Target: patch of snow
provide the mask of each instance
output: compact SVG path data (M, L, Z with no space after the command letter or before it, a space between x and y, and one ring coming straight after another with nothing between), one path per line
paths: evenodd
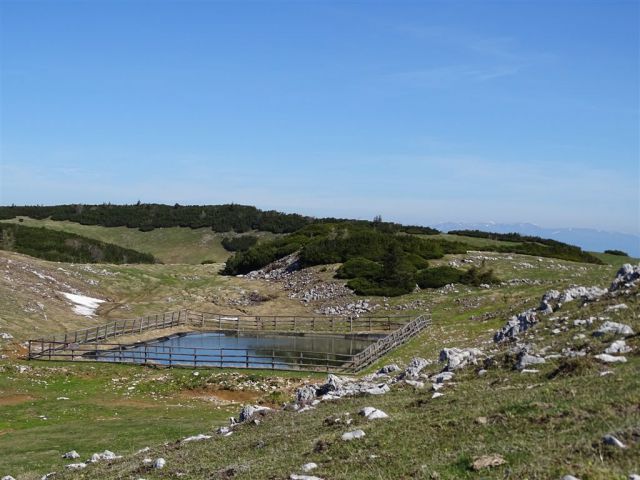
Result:
M58 292L63 295L70 301L75 304L73 308L74 312L79 315L90 317L95 316L95 310L105 301L103 300L81 295L64 292Z

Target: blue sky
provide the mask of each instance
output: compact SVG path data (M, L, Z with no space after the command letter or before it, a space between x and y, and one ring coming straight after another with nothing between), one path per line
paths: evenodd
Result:
M458 221L531 222L546 226L592 227L640 234L639 3L610 1L468 2L277 2L147 1L0 1L1 147L0 204L37 204L113 202L241 203L320 216L374 217L419 224Z

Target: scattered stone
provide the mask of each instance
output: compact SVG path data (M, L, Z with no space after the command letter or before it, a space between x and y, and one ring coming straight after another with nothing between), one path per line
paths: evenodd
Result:
M607 307L605 311L616 311L621 310L628 309L628 307L627 305L623 303L623 304L612 305L612 306Z
M454 377L454 373L449 371L445 371L431 377L431 380L436 383L443 383L450 380Z
M605 363L626 363L627 361L626 357L622 356L614 356L607 354L598 354L600 355L596 355L593 357Z
M417 389L420 389L424 388L424 383L420 381L412 380L405 380L405 383Z
M268 407L254 405L246 405L242 407L240 412L238 422L241 423L245 422L251 419L254 415L267 413L272 411L272 409Z
M640 480L640 475L636 474L630 474L628 478L628 480Z
M15 480L15 478L10 475L6 475L8 476L3 476L1 480Z
M616 322L606 321L595 333L594 331L594 336L601 336L610 333L627 336L635 334L630 326Z
M354 430L356 431L347 432L342 435L341 438L344 441L349 441L362 438L366 435L364 431L362 430Z
M387 375L394 372L399 371L402 369L396 364L388 364L390 365L386 365L379 369L377 373L381 375Z
M546 363L546 361L544 358L532 355L527 353L523 351L519 354L517 363L515 366L515 368L522 371L527 367L532 365L536 365Z
M444 396L444 394L440 392L435 392L434 394L433 392L432 399L438 398Z
M475 418L475 423L479 424L480 425L485 425L489 422L488 421L487 417L483 416L482 416Z
M69 469L70 470L76 470L83 469L87 467L87 463L81 462L83 463L75 463L66 465L65 468Z
M165 459L160 457L155 460L153 464L153 468L158 469L162 469L164 468L166 464L166 460Z
M566 475L562 477L562 480L580 480L580 479L572 475Z
M62 455L62 458L67 459L75 459L80 458L80 456L77 451L73 450L68 452L67 452Z
M302 470L305 472L309 472L317 468L318 468L318 466L317 464L313 462L308 462L310 463L307 463L302 466Z
M199 441L208 439L213 438L209 435L202 434L198 434L198 435L187 437L182 440L181 443L188 443L194 441Z
M122 456L117 456L114 452L107 450L103 451L105 452L99 453L94 453L91 457L91 459L87 462L94 463L105 460L109 461L122 458Z
M291 479L289 480L323 480L322 478L315 476L305 475L291 474L289 478Z
M594 320L593 316L588 319L577 319L573 321L574 326L583 326L592 325Z
M609 445L617 447L623 449L627 448L627 446L614 436L609 434L608 434L603 437L603 442L607 445Z
M365 417L369 420L390 418L385 412L380 410L373 407L366 407L360 410L359 414Z
M606 354L622 354L631 352L632 349L626 344L625 340L617 340L612 343L605 351Z
M505 459L501 455L495 454L490 454L492 455L487 455L476 458L472 464L472 468L477 471L482 469L494 467L502 465L506 463Z
M14 338L10 333L4 332L0 332L0 339L5 340L10 340Z

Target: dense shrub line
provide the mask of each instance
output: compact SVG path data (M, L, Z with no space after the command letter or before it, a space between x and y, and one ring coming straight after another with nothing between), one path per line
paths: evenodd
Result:
M483 250L507 253L513 253L545 257L557 258L563 260L597 264L604 264L600 259L576 246L571 245L551 239L545 239L540 237L523 235L516 233L506 233L506 234L487 232L476 230L456 230L448 232L449 234L511 242L516 243L513 245L502 245L486 246L482 247Z
M115 264L136 263L155 263L155 258L150 254L144 253L70 233L43 228L4 223L0 223L0 249L13 251L27 255L52 261L80 263L111 263Z
M612 249L614 250L607 249L609 250L605 250L604 253L607 254L619 256L624 256L628 257L629 255L628 253L620 250L618 250Z
M48 206L0 206L0 219L10 219L22 216L38 219L66 220L87 225L98 225L108 227L124 226L147 231L163 227L184 227L197 228L208 227L217 232L232 232L243 233L253 230L266 231L274 233L292 233L306 226L316 223L328 223L355 222L351 220L331 218L317 219L297 214L288 214L275 211L264 211L252 206L232 204L220 205L170 205L138 203L134 205L114 205L110 204L92 205L77 204ZM365 225L375 224L378 229L382 231L430 235L440 233L435 228L416 226L404 226L396 223L384 222L378 217L374 222L362 220L356 222Z
M87 225L98 225L108 227L124 226L147 231L162 227L185 227L196 228L209 227L218 232L229 232L234 231L240 233L252 230L259 230L277 233L288 233L298 230L312 221L309 217L295 214L286 214L273 211L262 211L255 207L231 204L225 205L192 206L152 204L120 205L103 204L99 205L79 205L37 206L0 206L0 219L10 219L19 216L25 216L37 219L67 220Z

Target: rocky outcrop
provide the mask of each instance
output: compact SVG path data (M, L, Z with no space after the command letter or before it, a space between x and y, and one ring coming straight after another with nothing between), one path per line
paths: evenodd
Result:
M630 288L636 285L640 282L640 264L636 265L624 264L618 271L609 289L611 292L626 288Z
M527 330L537 323L538 323L538 318L535 310L528 310L518 315L514 316L498 331L494 334L494 341L498 342L517 337L518 334Z
M463 368L468 365L476 365L481 358L484 358L484 354L480 349L474 348L458 349L460 348L444 348L440 353L439 358L440 362L447 362L445 369L447 371L454 371Z

